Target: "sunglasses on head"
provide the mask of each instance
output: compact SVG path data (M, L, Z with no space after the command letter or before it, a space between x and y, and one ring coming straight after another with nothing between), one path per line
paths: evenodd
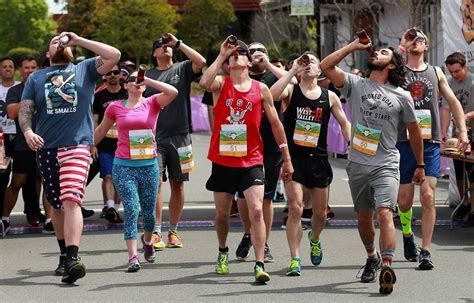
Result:
M256 52L258 51L266 54L267 52L268 51L264 48L253 48L249 49L250 56L251 55Z
M109 72L105 75L109 76L114 75L119 75L120 73L120 71L118 70L113 70Z

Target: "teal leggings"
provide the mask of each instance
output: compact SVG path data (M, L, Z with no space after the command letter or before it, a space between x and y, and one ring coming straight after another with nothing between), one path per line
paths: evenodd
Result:
M124 236L125 240L132 240L137 239L138 235L137 221L139 214L139 205L142 211L142 217L143 229L148 232L152 232L155 224L155 212L159 178L159 169L156 163L153 165L138 167L131 167L114 164L112 172L113 180L115 187L119 194L124 206Z

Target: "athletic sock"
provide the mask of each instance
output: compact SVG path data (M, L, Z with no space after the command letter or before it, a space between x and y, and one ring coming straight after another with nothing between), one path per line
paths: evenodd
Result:
M66 247L66 256L67 260L70 260L74 258L77 258L78 252L79 247L77 246L71 245Z
M161 228L161 224L155 223L153 232L156 233L160 236L161 236L162 232Z
M375 247L375 243L373 241L372 243L366 244L364 244L365 248L367 252L368 257L371 258L376 258L377 256L377 251Z
M264 269L264 263L262 262L257 261L255 265L256 266L260 266L264 271L265 267Z
M60 240L58 239L57 241L59 246L61 255L65 255L66 253L66 248L65 241L64 239Z
M119 204L114 204L114 208L117 210L119 210L120 206L120 202Z
M10 217L4 216L2 216L2 221L5 221L10 222Z
M400 219L402 226L402 230L404 235L411 235L412 233L411 223L412 221L412 208L411 208L406 212L402 212L399 207L398 211Z
M169 227L169 232L172 232L177 233L178 224L170 224Z
M381 252L383 264L386 264L391 265L395 250L389 249L385 249Z
M106 206L109 208L115 208L114 205L114 200L107 200L106 202Z
M229 252L229 248L228 247L222 248L219 247L219 252L224 253L228 253Z

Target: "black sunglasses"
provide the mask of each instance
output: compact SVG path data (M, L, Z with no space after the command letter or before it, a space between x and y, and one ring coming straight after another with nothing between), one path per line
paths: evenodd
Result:
M127 83L136 82L137 78L136 76L129 76L126 80L125 82Z
M267 52L268 51L264 48L250 48L249 51L250 55L251 55L257 51L259 51L266 54Z
M105 75L109 76L114 75L119 75L120 73L120 71L118 70L113 70L109 72Z
M239 50L238 53L239 55L243 55L247 56L248 52L245 50Z

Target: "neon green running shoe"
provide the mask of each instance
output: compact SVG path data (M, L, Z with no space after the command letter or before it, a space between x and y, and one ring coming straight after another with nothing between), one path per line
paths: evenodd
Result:
M155 232L153 232L152 237L154 243L153 246L155 249L155 251L160 251L164 250L165 246L165 244L163 240L162 239L161 235Z
M259 265L255 265L254 271L255 275L255 281L259 283L265 283L269 281L270 279L270 277L268 273L264 271L264 268Z
M229 254L227 253L225 253L219 252L218 258L216 264L215 270L216 274L225 275L225 274L229 274L228 258Z
M322 261L323 255L321 244L321 240L313 241L312 238L312 230L310 230L308 234L308 238L310 243L310 258L313 265L320 265Z
M300 276L301 274L301 259L298 257L296 257L291 259L286 275L289 276Z

